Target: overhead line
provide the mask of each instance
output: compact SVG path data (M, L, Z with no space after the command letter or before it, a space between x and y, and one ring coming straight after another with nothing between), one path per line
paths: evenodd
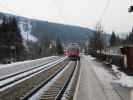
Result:
M107 0L107 2L104 9L103 10L102 15L101 13L100 20L97 22L100 23L103 21L103 17L104 17L108 9L111 2L111 0Z

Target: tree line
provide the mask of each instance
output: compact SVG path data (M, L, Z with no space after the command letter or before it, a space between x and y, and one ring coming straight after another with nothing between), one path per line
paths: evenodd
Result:
M18 26L18 22L16 18L17 17L9 16L4 16L1 18L0 29L0 62L5 62L6 64L8 60L18 61L22 60L31 59L36 59L42 57L54 55L59 55L63 54L63 49L61 41L59 36L58 35L56 40L52 40L49 38L39 42L33 43L29 41L28 47L28 51L24 44L24 40L21 34L21 32Z
M117 46L129 45L133 45L133 28L131 32L129 32L129 33L125 38L121 38L118 36L117 36L115 32L112 32L110 40L110 47Z
M115 31L114 33L114 30L110 36L109 40L108 41L106 35L105 37L106 33L104 31L102 26L100 25L102 24L97 24L94 33L93 31L93 35L90 37L89 37L88 41L89 39L89 44L88 44L86 48L85 46L85 53L96 51L97 51L101 52L103 48L104 50L104 48L117 47L127 45L133 45L133 28L132 31L125 37L127 38L120 38L118 34L117 36Z
M24 49L22 36L21 36L19 28L17 24L17 21L15 17L5 17L5 15L2 19L1 18L2 22L0 25L0 60L11 58L14 58L14 60L20 60L20 56Z

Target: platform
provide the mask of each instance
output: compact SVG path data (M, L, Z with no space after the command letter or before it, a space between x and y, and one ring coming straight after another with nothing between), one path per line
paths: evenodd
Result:
M121 98L114 89L113 87L108 79L108 75L106 72L104 75L102 71L103 70L98 68L103 68L101 64L97 63L91 56L82 56L81 59L81 71L79 81L77 86L77 90L75 95L74 100L122 100ZM99 72L98 73L95 71L96 69L102 73L100 76L99 74L98 76ZM103 75L105 76L102 76ZM106 78L103 78L104 77Z

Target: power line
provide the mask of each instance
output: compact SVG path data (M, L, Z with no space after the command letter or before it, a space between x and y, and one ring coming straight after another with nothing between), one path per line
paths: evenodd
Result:
M104 17L108 9L111 2L111 0L107 0L107 2L104 8L102 14L101 12L100 20L98 21L99 25L103 20L103 16Z

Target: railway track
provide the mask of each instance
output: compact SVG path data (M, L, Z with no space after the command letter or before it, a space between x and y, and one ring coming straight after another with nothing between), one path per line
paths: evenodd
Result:
M72 61L68 62L67 57L64 57L50 63L38 66L38 67L36 66L30 69L23 72L19 73L6 77L0 79L0 100L61 100L63 96L63 100L64 100L64 96L66 98L72 98L74 94L76 84L79 73L79 61Z
M26 68L24 66L24 70L22 70L22 69L15 72L11 72L8 74L0 76L0 81L3 81L4 80L12 77L20 74L34 69L47 64L54 61L58 60L60 58L53 57L51 58L50 58L46 60L42 63L42 61L38 61L37 63L37 61L33 61L33 64L32 65L30 64L31 62L26 63L26 65L24 62L25 66L26 66L30 68ZM18 64L17 66L19 66ZM30 66L31 67L29 67L29 66ZM13 67L12 68L13 70ZM3 71L3 70L2 69L2 71Z
M53 65L53 66L59 63L65 59L62 58L56 61L53 60L41 65L37 66L34 67L24 71L12 74L13 75L9 75L5 77L0 78L0 91L2 91L6 89L11 86L16 85L14 84L19 82L17 81L24 80L24 78L26 78L31 75L35 74L43 70L47 70L45 69L49 68L49 66Z
M79 61L76 62L69 62L69 64L67 64L65 68L59 73L47 84L46 85L44 84L43 83L27 95L26 95L21 99L24 100L29 100L27 99L32 100L61 100L64 95L66 98L66 92L67 94L67 98L72 98L74 93L77 80L79 73Z
M23 95L24 95L30 91L35 87L41 82L45 80L45 81L49 81L47 80L53 77L52 76L56 75L55 74L61 70L63 69L66 64L66 60L67 58L66 57L62 58L58 60L52 62L45 65L44 65L37 67L34 68L30 70L24 71L26 72L21 72L20 74L16 74L8 77L6 78L1 79L0 84L0 99L4 100L8 100L10 99L15 100L13 99L17 100L21 98L19 97L23 97Z
M76 67L72 77L69 83L69 84L66 89L62 97L62 100L73 100L73 98L75 94L76 89L78 80L79 79L80 69L80 63L79 61Z

